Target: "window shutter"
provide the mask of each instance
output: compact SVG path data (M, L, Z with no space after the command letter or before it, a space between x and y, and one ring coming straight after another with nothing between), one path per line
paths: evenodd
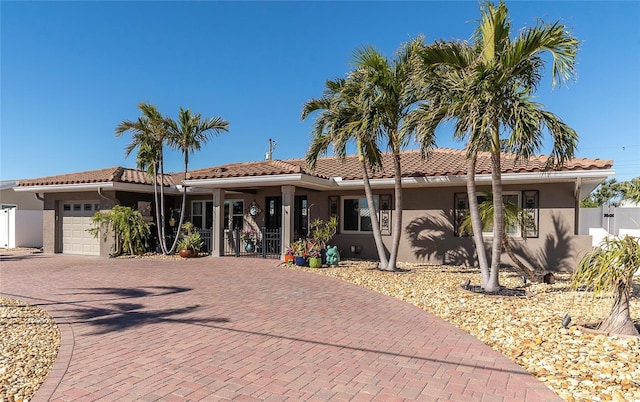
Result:
M454 228L454 236L469 236L469 233L463 231L462 234L459 229L462 222L468 213L469 209L469 206L467 193L454 193L454 212L453 216L454 220L453 224Z
M530 221L527 225L523 230L523 234L527 237L534 238L539 238L539 190L526 190L522 192L522 207L526 214L530 217Z
M339 197L337 196L329 196L329 200L328 204L329 208L329 218L334 217L339 221L340 217L339 204ZM339 223L336 229L336 233L339 233L340 225Z
M391 235L391 209L392 197L389 193L384 195L380 195L380 223L379 221L381 235Z

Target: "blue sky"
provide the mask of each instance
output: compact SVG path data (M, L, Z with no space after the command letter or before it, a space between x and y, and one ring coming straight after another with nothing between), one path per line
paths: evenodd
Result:
M479 17L478 1L434 2L21 2L1 1L0 5L1 31L1 147L0 180L38 177L118 166L135 167L135 156L125 159L124 150L130 136L115 138L114 129L120 121L139 117L138 102L154 103L162 113L176 117L180 105L204 116L221 116L230 122L230 132L215 138L190 160L190 168L264 159L270 137L277 143L274 159L301 158L308 147L313 119L299 120L304 101L321 95L326 79L345 76L355 48L369 44L391 57L400 44L423 33L428 43L436 39L469 39ZM632 1L513 1L507 2L514 30L535 24L537 17L547 22L562 20L582 42L577 64L578 80L552 90L548 71L536 99L578 131L580 138L577 156L615 160L616 180L628 180L640 174L640 2ZM440 130L438 147L462 148L447 130ZM166 161L169 172L182 170L182 156L170 151Z

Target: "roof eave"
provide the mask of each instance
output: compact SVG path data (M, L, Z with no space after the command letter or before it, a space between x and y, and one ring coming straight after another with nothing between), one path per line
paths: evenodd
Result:
M581 170L561 171L539 172L525 172L503 173L501 176L503 183L514 184L560 182L573 182L579 179L582 181L583 185L588 182L591 188L590 192L599 184L615 173L613 169L599 169L595 170ZM419 187L436 187L457 186L465 184L467 180L467 175L445 175L441 176L430 176L406 177L402 178L402 184L403 188ZM338 188L348 188L353 189L365 187L363 179L353 180L344 180L341 178L333 178ZM370 179L371 188L379 189L393 188L395 184L395 178L386 178L382 179ZM476 183L482 185L491 183L491 174L476 174L475 179Z
M115 182L98 182L94 183L84 183L62 184L37 185L27 186L18 186L14 187L14 191L19 192L48 193L57 193L80 192L103 190L124 191L143 193L153 193L154 189L152 185L146 184ZM165 186L164 190L165 194L181 194L175 186Z

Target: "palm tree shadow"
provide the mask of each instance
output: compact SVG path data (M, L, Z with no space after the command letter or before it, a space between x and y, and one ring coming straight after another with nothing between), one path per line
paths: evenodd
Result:
M187 307L157 310L144 310L144 305L132 303L119 303L117 304L111 304L112 308L90 307L82 307L69 310L75 314L73 319L68 322L72 324L85 324L98 328L90 335L100 335L112 332L117 332L148 325L164 323L205 324L210 323L226 323L231 321L227 318L195 318L179 317L185 314L192 313L199 309L200 305L187 306Z
M558 217L554 215L552 218L554 232L546 235L543 246L536 251L525 251L525 247L524 243L512 244L512 251L526 264L534 268L540 268L546 271L557 272L571 272L573 268L575 246L572 242L572 235L568 227L560 221Z
M452 213L446 213L442 211L439 216L425 216L415 219L408 224L406 230L410 245L417 259L422 261L427 260L431 262L446 265L475 265L475 251L473 243L470 237L458 239L458 245L454 247L443 247L443 244L451 244L450 237L453 236L453 228L451 224L453 217Z

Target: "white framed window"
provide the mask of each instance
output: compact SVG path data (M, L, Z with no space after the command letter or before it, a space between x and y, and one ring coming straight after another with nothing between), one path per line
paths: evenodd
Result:
M521 196L521 192L514 192L504 191L503 194L503 202L505 205L509 203L514 205L520 208L521 202L520 198ZM509 226L505 226L505 231L509 237L521 237L521 228L519 224ZM493 226L489 225L483 232L483 236L489 236L489 237L493 235ZM479 204L485 201L486 197L482 195L477 197Z
M232 229L230 230L238 229L242 230L244 225L244 200L224 200L224 230Z
M369 207L366 197L350 196L344 196L341 201L342 205L341 212L341 232L346 233L365 233L372 232L371 214L374 213L378 214L379 210L379 205L378 196L374 196L374 208Z

